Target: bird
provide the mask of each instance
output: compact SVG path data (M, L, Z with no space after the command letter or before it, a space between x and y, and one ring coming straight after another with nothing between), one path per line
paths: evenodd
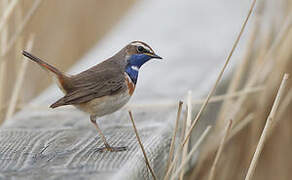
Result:
M51 105L50 108L55 108L67 105L73 105L78 109L89 114L91 122L95 127L104 144L104 147L98 148L98 151L103 151L118 152L127 150L127 146L116 147L110 146L105 136L97 123L98 118L115 112L123 107L129 100L133 94L137 83L139 71L142 65L152 59L162 59L162 57L158 56L149 45L141 41L133 41L127 45L111 57L88 69L75 75L69 75L62 72L53 66L41 59L24 50L21 52L24 56L35 62L48 72L55 80L58 86L64 94L64 96Z

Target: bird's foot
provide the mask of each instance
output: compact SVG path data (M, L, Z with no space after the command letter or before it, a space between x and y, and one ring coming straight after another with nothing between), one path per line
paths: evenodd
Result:
M120 147L116 147L107 146L99 148L96 150L99 152L109 151L110 152L117 152L126 151L127 150L127 146Z

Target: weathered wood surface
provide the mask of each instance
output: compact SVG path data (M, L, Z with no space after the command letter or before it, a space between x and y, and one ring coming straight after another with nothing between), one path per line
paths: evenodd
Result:
M31 113L29 111L18 114L15 120L22 121L22 124L16 128L2 129L0 132L0 167L2 176L6 177L34 179L54 179L58 178L79 179L93 177L104 177L113 176L112 172L116 172L128 166L135 169L132 165L143 167L145 166L143 158L138 145L129 119L127 115L126 111L112 115L101 120L102 128L110 143L115 146L121 146L128 145L129 151L116 153L106 152L98 152L97 148L102 146L103 144L96 131L90 124L87 116L77 111L71 110L48 113L43 112ZM146 147L153 164L159 164L160 159L155 160L157 154L165 154L169 139L167 135L167 130L160 132L164 122L161 117L176 115L168 112L155 113L156 119L150 114L142 112L133 115L149 119L148 123L137 121L138 128L140 131L140 135ZM137 175L144 173L141 167L142 172L137 173Z
M239 29L241 21L246 13L249 3L238 0L226 0L222 2L215 1L189 1L179 2L175 0L168 0L156 1L152 0L139 2L129 14L113 31L73 68L72 72L83 70L92 65L111 55L130 41L137 39L148 42L157 53L165 58L162 62L154 62L146 64L141 70L138 85L130 104L163 102L165 100L177 101L183 99L188 89L193 90L193 97L198 98L207 92L213 83ZM142 154L137 142L126 110L122 110L112 115L101 118L98 121L110 143L114 145L129 145L129 150L125 152L112 153L108 152L97 152L96 149L102 145L101 140L89 120L89 116L71 108L62 108L54 110L44 109L33 110L28 107L21 111L13 118L6 122L0 130L0 179L144 179L151 179L151 175L147 170ZM133 108L134 119L151 163L159 177L163 174L171 135L171 128L175 120L176 106L166 108ZM31 102L32 105L47 106L62 95L55 85ZM202 127L207 122L201 122Z

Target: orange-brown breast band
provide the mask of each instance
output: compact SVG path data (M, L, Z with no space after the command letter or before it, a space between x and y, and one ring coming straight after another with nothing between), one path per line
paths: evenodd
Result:
M129 92L129 95L132 95L135 89L135 84L131 82L130 78L128 77L126 77L126 80Z

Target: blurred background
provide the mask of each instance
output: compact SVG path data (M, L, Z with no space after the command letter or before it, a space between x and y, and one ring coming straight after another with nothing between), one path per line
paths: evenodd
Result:
M29 104L43 109L63 94L54 86L50 86L53 82L44 71L36 65L24 59L21 55L21 50L26 49L64 72L77 73L111 56L132 40L141 40L149 43L156 53L164 57L165 61L148 63L142 68L135 94L130 103L136 105L142 103L142 115L138 116L141 124L154 124L158 130L175 125L173 119L169 120L167 115L156 117L155 113L165 108L175 113L177 101L181 99L186 100L186 94L189 89L193 92L194 107L191 115L193 120L202 102L201 98L207 94L214 83L247 14L252 0L212 0L208 1L198 0L179 1L175 0L147 0L142 1L132 0L85 0L0 0L0 11L0 124L6 121ZM291 25L292 0L258 0L243 35L217 91L216 103L209 105L196 129L190 146L194 144L208 124L213 126L211 133L200 148L200 152L187 166L179 179L209 179L209 174L227 123L231 119L233 120L232 129L216 167L215 179L243 179L246 174L274 100L284 73L292 73L292 30ZM292 149L291 137L292 133L291 124L292 97L291 80L288 80L270 134L254 175L254 179L290 179L292 164L290 153ZM188 115L184 106L183 122L180 122L178 141L182 140L187 129L186 122ZM24 120L20 126L13 123L5 127L29 127L29 121ZM145 114L155 117L149 122ZM39 126L35 129L46 126L38 120ZM179 160L176 169L184 160ZM175 151L179 150L177 141ZM171 143L164 139L167 146ZM33 42L30 49L28 42ZM148 114L149 106L153 108Z
M35 39L32 52L58 67L60 69L65 72L89 50L94 45L106 34L111 30L114 26L136 2L135 0L112 1L100 0L85 0L87 1L70 0L60 1L56 0L50 1L46 0L42 1L36 0L1 0L0 6L1 22L1 62L5 61L5 67L6 71L1 86L1 122L2 122L8 103L11 98L17 75L20 71L22 61L21 52L26 46L26 42L33 33ZM50 85L52 81L43 70L29 62L22 85L17 104L24 104L28 102Z
M39 67L30 62L22 66L23 58L20 52L25 49L31 36L35 36L31 53L45 60L65 73L75 62L86 59L87 61L78 64L71 73L77 73L111 56L131 41L136 40L142 40L148 43L159 54L167 59L167 64L155 63L151 66L146 64L142 70L144 74L140 76L140 80L144 84L138 86L134 99L150 101L156 98L169 100L172 95L174 100L184 97L186 90L196 88L198 82L200 87L196 94L198 98L209 86L209 81L215 79L215 73L197 79L185 78L206 72L206 68L210 66L212 72L218 72L224 57L229 48L228 46L234 39L247 10L249 2L225 0L218 4L213 0L209 2L201 1L188 1L184 3L178 3L174 1L148 1L125 0L121 1L98 1L94 0L82 1L73 1L23 0L1 0L1 10L2 14L1 27L1 58L5 63L0 67L4 68L1 84L1 121L9 117L22 106L38 95L52 83L52 79ZM149 82L153 74L161 73L164 71L164 78L160 81ZM182 81L177 89L160 91L175 85L178 81ZM149 89L151 92L140 89L153 85L162 89ZM181 69L186 73L184 75L180 74ZM12 104L12 108L8 109L8 104ZM180 59L187 59L182 64ZM22 77L17 80L18 75ZM172 71L177 73L167 73ZM174 13L176 11L182 13Z

